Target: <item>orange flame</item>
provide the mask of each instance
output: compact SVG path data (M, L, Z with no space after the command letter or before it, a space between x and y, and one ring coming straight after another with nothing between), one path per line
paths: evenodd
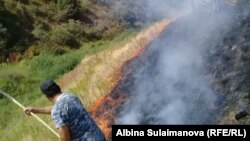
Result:
M95 105L90 109L90 114L91 112L92 116L97 124L98 124L100 128L104 133L106 138L109 139L111 138L111 133L112 129L111 127L114 121L115 116L117 107L122 103L126 101L125 94L121 94L121 95L122 96L115 100L109 96L103 97L96 101Z

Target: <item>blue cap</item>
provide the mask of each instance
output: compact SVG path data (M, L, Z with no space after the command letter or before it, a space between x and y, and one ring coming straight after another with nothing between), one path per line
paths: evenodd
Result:
M45 95L49 97L54 95L61 91L60 87L52 80L46 80L40 85L40 89Z

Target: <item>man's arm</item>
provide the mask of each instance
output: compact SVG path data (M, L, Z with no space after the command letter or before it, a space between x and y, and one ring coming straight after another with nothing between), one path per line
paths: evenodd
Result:
M49 106L45 107L40 107L42 108L34 107L29 107L25 108L24 112L28 115L31 115L31 112L37 114L51 114L51 111L53 106Z
M60 137L60 141L71 141L71 137L69 129L67 125L65 125L59 128L58 129Z

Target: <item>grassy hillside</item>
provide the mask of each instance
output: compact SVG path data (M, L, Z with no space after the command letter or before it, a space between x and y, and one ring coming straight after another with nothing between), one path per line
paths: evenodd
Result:
M121 63L144 43L144 38L143 38L131 45L121 49L124 45L137 35L138 29L145 25L151 16L150 13L143 13L143 6L140 0L137 1L131 0L30 0L0 0L0 89L10 94L26 106L31 105L43 106L52 104L39 92L39 86L42 81L46 79L56 79L64 89L77 93L88 108L97 99L115 84L115 80L109 77L112 72L120 67ZM245 22L239 25L239 30L235 29L223 43L223 52L218 56L212 56L216 58L210 69L215 70L214 75L219 75L216 85L223 87L222 92L228 93L228 110L224 117L230 117L230 119L223 119L222 123L233 123L242 124L249 123L249 116L244 117L237 121L234 116L242 111L237 109L243 104L246 108L242 110L249 112L249 91L248 87L249 77L248 72L249 54L248 45L249 47L249 18L246 17ZM34 118L25 116L20 108L19 108L0 94L0 141L50 141L57 140L57 137L37 122ZM74 78L64 75L77 66L78 64L82 64L80 76L78 72ZM53 127L54 126L49 116L40 116ZM233 89L229 91L227 88L234 88L236 83L240 89ZM233 62L234 69L229 65L225 67L225 64L229 64ZM221 72L227 74L226 78L222 78ZM218 66L214 65L216 61L220 62ZM232 102L236 96L238 102ZM88 61L82 62L83 58ZM240 43L243 38L245 42ZM152 34L148 33L150 38ZM240 46L234 49L234 46ZM237 75L233 72L239 72ZM242 32L239 36L238 32ZM130 46L134 47L132 50Z
M74 68L84 58L89 55L114 47L118 48L124 44L128 38L134 37L136 32L135 28L139 27L132 24L136 20L125 19L126 12L121 13L112 11L113 7L119 8L115 2L103 4L97 0L4 0L0 0L0 79L0 89L10 94L26 106L31 105L39 105L39 106L51 104L46 98L42 96L39 87L40 83L45 79L57 79L65 73ZM0 94L0 115L0 140L12 141L21 140L25 141L42 140L51 141L57 138L34 119L24 115L20 108L19 108ZM49 116L40 116L53 127L54 127Z
M0 56L0 62L12 61L11 62L23 59L23 58L35 56L43 52L48 52L56 54L63 54L72 50L79 48L81 45L91 41L96 41L102 39L112 38L117 34L121 32L126 28L131 25L131 18L126 18L128 14L126 15L127 11L113 11L112 9L121 7L128 8L131 3L121 6L115 5L114 2L107 4L100 3L98 0L51 0L53 1L45 0L0 0ZM133 21L138 20L135 17Z
M56 79L66 72L79 63L81 59L89 55L94 54L108 48L113 47L120 47L124 42L135 35L135 31L126 31L119 35L115 38L111 40L103 40L95 42L91 42L82 46L80 49L66 53L62 55L58 55L46 53L42 53L35 57L24 59L20 62L9 64L3 62L0 66L0 88L15 97L19 101L26 106L30 105L34 106L35 105L39 106L48 105L52 104L40 93L39 86L42 81L47 78L52 79ZM7 99L0 95L0 114L2 115L0 118L0 140L16 141L17 140L29 141L38 140L44 140L49 141L56 140L56 137L45 128L37 122L34 118L25 116L20 108L19 108ZM40 116L53 127L54 126L49 116ZM71 82L67 82L70 84Z

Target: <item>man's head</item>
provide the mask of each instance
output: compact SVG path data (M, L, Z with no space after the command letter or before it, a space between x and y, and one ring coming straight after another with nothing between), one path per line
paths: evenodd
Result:
M49 98L51 98L55 96L56 95L61 93L61 88L52 80L46 80L40 85L40 89L43 93L44 94Z

